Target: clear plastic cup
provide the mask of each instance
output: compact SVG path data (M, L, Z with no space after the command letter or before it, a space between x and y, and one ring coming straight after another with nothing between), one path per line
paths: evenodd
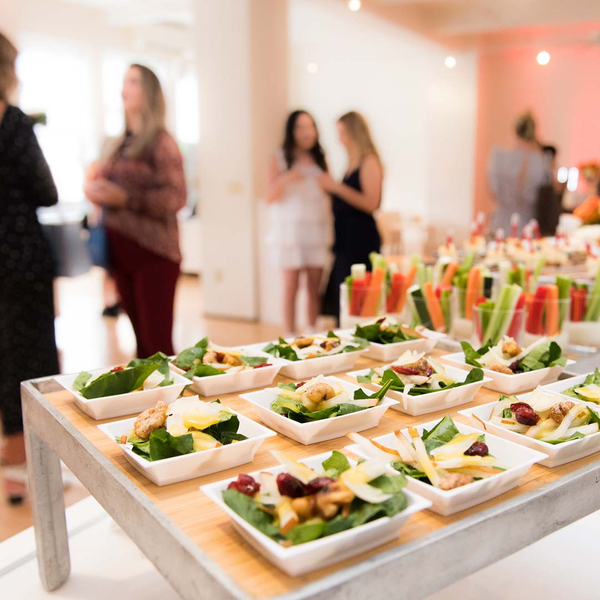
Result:
M494 345L498 343L505 335L515 339L518 344L522 346L525 317L526 313L525 308L520 308L509 311L497 311L493 308L489 308L480 306L473 307L473 322L472 339L474 343L481 346L485 344L489 341Z
M555 300L551 302L548 299L540 300L534 297L526 302L526 313L523 336L523 345L528 346L537 340L542 337L552 337L562 348L566 348L569 342L569 326L571 315L571 298Z
M340 285L340 324L342 328L351 328L358 324L375 321L377 319L386 316L386 287L384 283L380 287L366 286L359 289L353 289L350 293L345 282ZM372 304L369 300L374 297L378 299ZM368 301L368 305L364 304Z
M565 327L568 333L570 343L581 346L586 346L592 348L600 348L600 316L593 320L590 317L595 315L588 315L586 320L586 313L589 307L600 302L600 295L587 294L585 307L584 311L577 307L575 302L571 307L571 316Z

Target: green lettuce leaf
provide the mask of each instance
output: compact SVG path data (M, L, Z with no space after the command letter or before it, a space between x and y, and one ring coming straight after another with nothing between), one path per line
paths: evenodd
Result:
M292 382L288 382L290 383L278 383L278 388L283 389L291 390L292 391L296 391L296 384Z
M277 358L281 358L292 361L298 361L300 360L297 354L292 347L288 345L284 340L280 338L279 344L273 343L269 344L263 348L263 352L269 353L270 354Z
M126 394L132 392L141 388L146 380L160 366L156 363L149 363L118 371L106 373L94 380L85 387L80 390L80 394L87 399L92 399L110 396Z
M128 368L142 365L146 365L155 363L159 365L158 370L164 377L164 378L159 387L165 387L174 383L173 375L169 367L169 359L165 353L158 352L153 355L145 359L135 359L129 362L127 366Z
M174 364L179 368L185 370L192 368L196 364L200 363L207 350L209 341L207 337L205 337L194 346L183 351L176 357Z
M567 362L566 357L562 356L562 351L559 345L555 341L550 341L537 346L519 361L519 366L524 372L528 372L554 366L566 366Z
M362 326L357 324L353 337L375 343L388 344L402 342L410 340L418 339L418 337L408 335L404 333L400 326L395 326L391 325L382 331L380 323L374 323L374 324Z
M347 457L342 453L336 450L334 450L329 458L322 463L323 468L332 479L337 479L342 473L351 468Z
M224 370L218 369L210 365L201 364L197 364L184 374L185 377L191 380L195 377L205 377L217 375L223 375L227 373Z
M242 355L241 358L242 363L246 366L253 367L267 363L268 363L268 359L266 357L256 356L246 356Z
M428 454L430 454L432 450L449 442L460 433L459 432L450 416L446 415L443 419L436 424L430 431L424 429L421 436Z
M75 380L72 385L72 389L78 392L82 390L86 385L88 381L92 378L92 374L84 371L79 373L79 374Z
M211 436L224 445L228 445L234 440L239 441L246 440L247 437L238 433L239 427L239 419L237 415L224 411L221 414L221 418L220 422L212 425L202 430L205 433Z
M490 342L478 350L475 350L469 343L465 341L460 342L465 358L465 363L473 366L481 368L482 366L479 361L482 356L486 354L491 346Z
M394 469L408 477L421 480L425 483L431 484L426 474L415 467L409 464L402 461L395 461L390 464Z
M310 521L297 525L286 534L286 538L292 542L292 545L296 545L308 542L322 537L325 531L327 524L325 521L318 520L320 521Z
M264 534L275 540L279 540L283 538L279 533L279 528L275 523L274 517L259 508L260 505L252 498L234 489L230 489L222 491L222 496L225 504L246 521Z
M583 399L583 396L580 396L577 392L578 388L584 387L595 384L596 385L600 385L600 369L596 368L594 372L590 374L585 378L584 382L576 386L574 386L562 392L561 393L577 399Z
M467 375L464 382L455 381L454 383L445 385L440 382L440 388L431 388L426 385L412 387L409 392L409 396L417 396L459 387L473 383L478 382L483 380L484 374L481 368L473 368ZM403 392L405 387L399 376L391 369L386 369L382 377L382 384L390 383L390 389L394 391Z

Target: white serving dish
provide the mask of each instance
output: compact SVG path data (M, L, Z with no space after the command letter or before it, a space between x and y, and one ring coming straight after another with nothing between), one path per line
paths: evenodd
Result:
M424 328L420 333L424 338L389 344L384 344L373 342L369 342L369 359L385 362L392 362L405 352L409 351L423 352L428 353L432 351L440 340L446 337L446 334ZM355 329L346 329L344 330L336 330L335 334L352 339Z
M429 413L449 409L458 405L467 403L472 401L475 395L485 383L491 381L489 378L484 377L482 381L469 384L456 388L434 392L418 396L413 396L389 389L386 395L398 401L391 408L400 412L414 416L418 416ZM454 367L444 365L447 374L456 381L464 381L468 375L468 371ZM368 374L370 369L359 370L346 374L355 378ZM374 391L381 389L380 385L365 383L360 383L362 387Z
M263 423L292 439L306 445L320 442L344 436L348 432L357 432L372 428L378 425L381 418L388 408L395 405L397 401L384 397L376 407L368 408L354 413L307 423L299 423L275 412L270 407L271 403L278 397L278 388L268 388L263 390L239 395L245 400L251 403ZM332 380L339 384L352 395L360 387L346 381L333 377L329 377L325 380Z
M235 467L252 461L255 454L265 440L276 435L273 431L232 410L237 415L240 423L239 432L250 439L233 443L216 448L190 454L168 458L158 461L149 461L134 453L129 444L118 444L127 461L138 471L158 486L168 485L207 475ZM136 419L133 418L99 425L98 428L116 443L115 439L129 434Z
M544 466L552 468L590 455L600 450L600 432L583 438L555 445L549 444L506 429L498 425L489 422L489 418L496 401L482 405L458 411L461 414L471 418L473 426L480 430L485 431L543 453L548 457L538 463ZM518 396L519 401L526 402L530 394ZM596 412L600 414L598 408L582 402ZM478 417L485 425L485 429L482 423L473 417ZM562 396L557 395L557 400L561 400Z
M190 382L179 374L173 373L174 381L172 385L117 395L93 399L87 399L71 388L78 375L74 374L56 376L54 380L73 395L76 405L84 412L96 420L100 420L128 415L141 412L156 405L159 400L169 404L176 400ZM94 377L110 371L112 367L88 371Z
M283 547L252 526L226 505L222 498L222 493L234 478L206 485L200 488L210 499L229 515L235 528L246 541L281 570L292 576L298 576L313 571L384 544L398 537L399 531L413 513L429 508L431 502L405 489L408 504L405 510L392 517L383 517L355 528L299 545L288 547ZM322 462L332 454L328 452L302 460L306 465L320 472ZM285 471L283 465L263 470L277 474ZM253 472L251 476L258 477L259 472ZM355 465L355 461L349 460L350 464Z
M192 390L205 397L223 395L245 390L263 387L271 384L285 362L266 353L258 352L254 349L250 351L246 346L232 349L246 351L249 356L262 356L271 366L237 372L232 374L225 374L202 377L194 377L193 380L186 379L191 385ZM170 362L170 369L180 375L184 376L185 372Z
M292 361L282 358L277 358L282 364L280 374L284 376L298 381L312 378L320 374L327 375L333 373L346 371L351 369L361 355L369 351L366 347L365 349L297 361ZM254 351L260 351L271 342L265 342L254 346Z
M486 479L482 479L461 487L450 490L443 490L413 478L407 477L409 489L432 502L431 510L443 516L447 516L485 502L502 494L517 486L522 478L532 465L546 458L545 454L522 446L493 435L486 433L486 441L491 455L498 458L499 464L505 471ZM394 434L387 434L373 439L379 443L388 447L394 447ZM456 427L461 434L480 433L477 429L455 422ZM431 430L440 420L436 420L416 427L420 435L424 429ZM346 449L360 456L366 456L363 450L357 445L352 445ZM402 433L410 441L408 430L403 429ZM390 471L395 472L390 464Z
M585 380L590 374L588 374L571 377L560 380L553 383L542 386L545 391L561 394L561 395L570 400L582 402L594 406L598 406L600 402L596 403L590 401L586 401L580 398L574 398L562 393L566 390L578 385L583 384Z
M563 371L565 367L555 366L529 372L510 375L497 372L487 368L483 369L485 377L489 379L483 386L489 389L509 395L513 395L522 392L534 389L540 385L556 381ZM441 356L443 360L450 362L464 369L470 370L475 367L466 364L463 351L457 353ZM574 364L575 361L568 360L567 365Z
M569 337L570 343L579 345L588 346L600 347L600 321L586 321L572 322L573 321L566 323L566 327Z

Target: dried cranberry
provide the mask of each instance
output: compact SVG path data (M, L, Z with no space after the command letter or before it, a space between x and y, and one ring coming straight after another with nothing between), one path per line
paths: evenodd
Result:
M223 363L223 362L225 358L225 354L222 352L217 351L216 354L217 363Z
M253 367L255 369L271 366L270 363L265 362L265 363L260 364Z
M260 485L252 476L245 474L240 474L235 482L234 480L229 484L227 489L234 489L241 493L250 496L254 496L260 489Z
M113 373L117 372L124 371L124 367L122 366L119 366L112 368L110 372Z
M300 382L299 382L295 384L296 388L297 389L298 389L307 383L304 381Z
M519 363L520 362L516 361L512 363L511 363L508 368L515 374L523 372L519 365Z
M277 477L277 483L280 494L292 498L302 497L306 495L306 489L304 484L298 479L288 473L280 473Z
M464 452L464 455L469 456L479 456L484 457L489 455L489 450L488 446L484 442L476 441Z
M531 406L526 403L522 402L518 402L510 405L511 410L514 414L516 421L521 424L529 426L533 426L537 424L540 418L540 416L535 412Z
M314 494L326 487L334 481L333 479L326 477L317 477L309 482L306 486L306 495Z

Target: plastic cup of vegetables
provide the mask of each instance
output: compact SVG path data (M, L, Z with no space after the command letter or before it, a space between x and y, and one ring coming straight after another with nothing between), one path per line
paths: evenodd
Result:
M260 391L243 394L239 397L251 403L263 423L292 439L303 444L311 444L340 437L351 431L360 431L377 426L381 418L388 408L395 405L396 401L386 397L387 387L380 389L373 393L351 383L334 377L325 377L321 375L306 382L283 384Z
M490 500L516 487L533 464L547 458L545 454L519 445L501 438L453 421L448 415L441 420L431 422L378 437L371 440L357 434L348 435L357 444L346 449L368 459L386 460L391 471L402 473L408 478L408 489L432 501L432 512L447 516Z
M600 293L587 293L585 290L581 289L574 292L571 302L571 312L570 319L567 323L567 330L570 343L582 346L600 347Z
M99 429L113 440L117 441L126 459L133 467L158 486L180 482L235 467L252 461L256 452L267 438L275 436L274 432L263 426L215 401L210 403L201 401L198 396L185 396L167 406L160 401L156 406L141 413L138 417L100 425Z
M167 404L176 400L189 383L187 379L169 370L168 356L158 353L147 359L135 359L128 364L76 374L55 376L56 382L72 394L76 404L80 409L94 419L99 420L132 414L154 406L159 400Z
M440 340L446 337L443 333L433 331L422 326L412 328L402 324L392 317L386 317L373 322L357 325L354 329L338 330L338 335L345 337L351 337L361 340L366 340L369 344L369 358L384 362L393 361L407 350L427 352L431 352Z
M424 353L407 351L396 361L389 365L348 373L348 375L356 378L357 383L376 392L389 382L390 386L386 395L398 401L391 408L410 415L416 416L442 410L470 402L485 382L492 381L485 378L482 370L476 368L468 372L463 369L444 365L431 357L426 357Z
M538 287L535 293L529 296L525 302L526 312L523 337L523 344L529 345L541 337L550 336L563 347L567 346L569 341L568 328L569 328L571 299L568 294L568 287L564 298L559 298L559 289L557 285L549 284Z
M476 350L467 342L461 342L463 352L443 356L443 359L464 368L481 368L488 379L484 384L486 388L506 394L514 394L534 389L539 385L556 381L566 366L575 363L563 356L561 347L555 342L546 338L541 338L526 348L522 348L511 338L506 337L494 346L488 344Z
M568 398L590 403L600 406L600 369L596 368L593 373L568 378L543 386L543 389L549 392L558 393Z
M386 289L384 284L372 285L374 284L363 284L356 280L350 288L346 283L340 284L340 323L342 327L348 328L386 314L386 303L385 299Z
M401 474L391 474L383 461L368 460L359 465L338 451L332 451L297 462L281 453L273 452L280 465L263 471L240 475L236 478L202 486L201 490L231 518L232 525L245 540L277 567L289 575L298 576L369 550L397 538L402 527L411 515L430 506L430 502L405 489L407 479Z
M541 465L552 468L590 455L600 450L600 435L599 430L600 416L598 408L537 387L534 392L518 396L500 396L499 401L462 410L458 412L471 418L473 426L512 441L544 453L548 458L540 461Z
M508 311L499 311L485 303L474 307L473 313L474 319L473 323L472 338L476 344L482 344L488 340L497 341L506 335L514 339L519 343L523 343L523 327L525 320L525 308L512 309ZM495 327L495 323L499 323L499 327Z
M346 339L333 332L329 331L326 335L302 335L295 338L285 339L281 338L267 344L263 343L255 346L259 350L279 359L282 364L281 374L292 379L307 379L320 374L328 374L347 370L351 368L362 353L368 352L368 345L366 341L358 339Z
M256 349L251 350L243 347L225 348L211 343L207 338L203 338L195 346L186 349L171 361L171 369L191 381L191 389L203 396L216 396L264 386L271 384L283 365L283 363L272 356Z

